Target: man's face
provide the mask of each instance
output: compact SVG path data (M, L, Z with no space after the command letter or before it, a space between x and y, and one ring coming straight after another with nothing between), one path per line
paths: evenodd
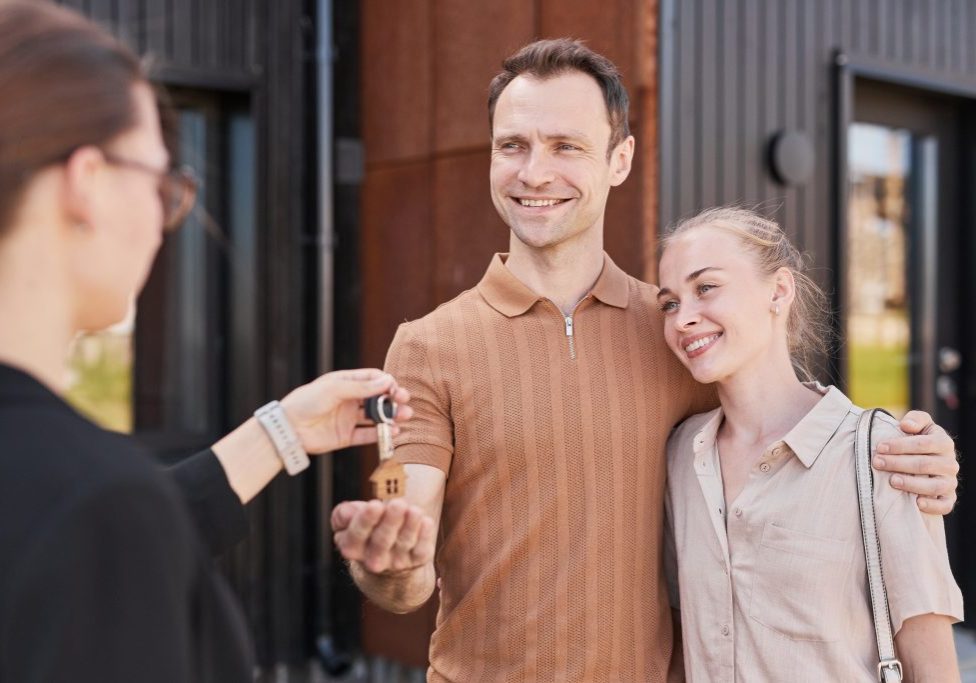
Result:
M592 76L579 72L570 72L544 80L522 75L516 78L501 92L494 113L490 178L492 198L497 211L519 241L532 248L545 250L595 230L602 231L603 217L610 187L619 185L629 173L633 151L633 137L628 138L607 155L611 131L608 114L601 89Z

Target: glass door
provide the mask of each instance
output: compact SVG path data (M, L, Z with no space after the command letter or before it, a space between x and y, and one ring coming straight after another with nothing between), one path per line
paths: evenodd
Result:
M959 227L959 110L955 101L929 93L857 80L854 89L854 118L847 131L848 198L846 234L841 236L842 352L845 385L853 401L865 407L880 406L899 416L911 408L925 408L951 432L959 419L959 311L958 262L961 251Z

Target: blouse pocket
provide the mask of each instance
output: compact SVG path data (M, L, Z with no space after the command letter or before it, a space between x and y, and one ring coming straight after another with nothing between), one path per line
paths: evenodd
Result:
M768 523L764 527L758 554L750 606L751 618L791 640L829 642L843 638L847 623L846 614L849 609L847 584L851 567L853 542L817 536Z

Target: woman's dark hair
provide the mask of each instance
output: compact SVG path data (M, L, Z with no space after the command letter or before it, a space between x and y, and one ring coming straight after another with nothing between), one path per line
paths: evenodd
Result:
M536 41L523 47L503 61L503 70L493 78L489 87L488 109L490 129L493 130L493 120L496 103L502 92L516 77L524 74L543 80L575 71L587 74L595 79L602 91L607 109L611 130L608 154L630 135L628 116L629 98L617 68L609 59L591 50L578 40L559 38Z
M101 28L73 11L44 2L20 0L0 0L0 194L0 236L13 220L25 187L36 172L51 164L65 160L75 149L87 145L101 146L137 123L132 88L138 82L149 82L139 59L125 46Z

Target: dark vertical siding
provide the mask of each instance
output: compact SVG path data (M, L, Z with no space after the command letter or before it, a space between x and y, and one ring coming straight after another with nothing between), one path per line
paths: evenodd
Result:
M967 0L817 0L668 0L662 4L660 135L661 163L660 214L662 228L705 207L734 202L763 206L784 222L787 232L823 266L830 266L831 232L829 209L832 183L829 166L832 137L832 57L839 49L855 60L867 60L893 69L906 68L925 78L926 74L976 89L976 11ZM816 164L813 178L803 187L785 187L775 182L767 170L766 153L769 138L782 129L804 130L815 144Z
M257 37L253 29L253 19L265 4L264 0L61 0L60 4L79 10L113 31L139 52L150 55L155 63L174 69L209 73L242 80L260 73L261 60L257 59ZM281 11L291 7L293 3L281 3ZM303 7L304 3L299 1L294 7Z

